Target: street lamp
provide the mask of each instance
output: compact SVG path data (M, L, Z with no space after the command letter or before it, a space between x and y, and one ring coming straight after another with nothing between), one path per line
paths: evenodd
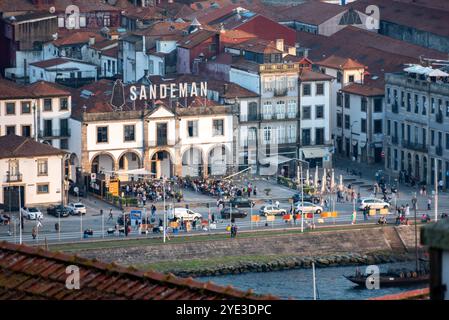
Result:
M166 208L165 191L165 180L161 175L160 180L162 181L163 187L163 207L164 211L163 222L163 241L165 244L166 240Z
M412 199L412 202L414 210L415 226L415 246L416 264L416 270L418 273L419 269L418 255L417 244L417 204L416 206L417 202L416 191Z

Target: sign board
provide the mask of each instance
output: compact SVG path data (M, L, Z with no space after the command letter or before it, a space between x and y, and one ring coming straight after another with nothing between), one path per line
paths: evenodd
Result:
M78 194L79 190L79 188L78 187L74 187L73 191L77 194Z
M266 217L266 221L274 221L275 220L275 216L273 215L269 215Z
M91 173L91 180L94 181L96 180L96 173Z
M133 225L137 219L140 223L142 219L142 211L140 210L131 210L129 216L130 214L130 219L132 223Z
M117 179L111 179L109 183L109 192L114 196L119 196L119 180Z

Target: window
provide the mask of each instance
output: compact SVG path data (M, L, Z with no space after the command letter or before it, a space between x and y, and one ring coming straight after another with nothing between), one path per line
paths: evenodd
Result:
M52 99L44 99L44 111L52 111Z
M154 64L153 60L150 59L149 62L149 73L150 75L154 74Z
M30 114L31 112L31 103L28 101L24 102L21 102L21 113L24 114Z
M61 139L60 142L60 149L67 150L69 149L68 144L68 139Z
M345 129L350 129L350 117L349 115L345 115Z
M361 121L361 131L362 133L366 133L366 119L362 118Z
M415 106L414 111L417 115L419 112L419 102L418 95L416 94L415 93L414 98Z
M269 143L271 140L271 127L264 127L264 141L265 143Z
M303 84L303 96L310 96L311 94L311 85L309 84Z
M341 113L337 113L337 127L340 128L342 127L342 115Z
M324 117L324 106L322 105L317 105L315 106L316 108L316 119L323 119Z
M387 135L391 135L391 121L389 120L387 120Z
M285 102L283 101L277 101L276 106L276 118L279 119L284 119L285 117L286 110L285 109Z
M435 112L435 99L433 98L431 98L431 113L434 114Z
M264 90L265 92L269 92L273 90L273 83L272 78L265 78L264 85Z
M13 102L10 102L6 103L6 115L15 115L15 103Z
M381 98L377 98L375 99L374 100L374 112L378 113L382 112L382 100Z
M192 121L188 121L187 125L188 131L188 137L197 137L198 135L198 121L196 120Z
M322 83L317 83L316 86L316 95L324 95L324 84Z
M387 91L387 103L390 104L391 102L391 90L388 86Z
M110 26L111 20L111 19L110 15L104 15L103 18L103 26L107 26L106 27Z
M97 127L97 143L107 143L108 141L108 127L106 126L100 126L102 127Z
M262 113L263 119L271 119L272 109L272 103L269 101L265 101L262 108Z
M382 119L376 119L378 120L374 120L374 133L377 134L382 134Z
M307 120L311 119L311 106L303 106L303 110L302 117L303 120Z
M446 140L446 149L449 150L449 133L447 133L445 134L446 138L445 136ZM449 168L448 169L449 171Z
M318 145L323 145L324 143L324 128L316 128L315 131L315 144Z
M302 145L305 146L310 145L311 143L311 133L310 135L311 130L309 129L302 129Z
M16 132L16 127L15 125L13 126L6 126L6 135L15 134Z
M222 119L216 119L218 120L213 120L213 136L223 136L224 134L224 120Z
M49 193L49 184L37 184L37 192L38 194L42 194Z
M405 105L405 96L404 91L401 91L401 107L404 107Z
M345 94L344 96L344 100L345 108L350 108L350 96L349 94Z
M86 17L84 16L80 16L79 23L80 27L86 27Z
M60 98L60 110L68 110L68 98Z
M409 93L407 93L407 111L410 112L411 110L411 103L412 105L411 100L411 94Z
M449 100L447 101L446 102L446 117L449 117Z
M337 106L341 106L342 102L342 94L341 92L337 92Z
M426 115L427 113L427 106L426 97L424 96L422 96L422 115Z
M37 160L37 172L38 176L47 176L48 174L48 160L46 159L41 159Z
M31 135L31 126L29 125L23 125L22 128L22 136L26 137L30 137Z
M361 97L361 112L366 112L367 108L367 99L365 97Z
M337 71L337 83L341 83L342 77L342 73L339 71Z
M162 62L158 62L159 74L160 75L165 75L164 63Z
M124 141L127 142L131 141L135 141L135 125L124 125Z
M289 100L288 103L288 107L287 111L288 115L288 118L294 118L296 117L297 109L296 101L294 100Z
M354 82L354 75L350 75L349 78L349 82L352 83Z

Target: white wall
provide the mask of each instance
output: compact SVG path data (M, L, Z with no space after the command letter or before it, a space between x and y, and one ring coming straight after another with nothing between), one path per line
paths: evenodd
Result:
M35 100L33 99L14 99L12 100L0 100L0 136L5 135L6 133L6 126L16 126L16 135L23 135L21 129L23 125L31 125L31 136L34 137L34 120L33 111L32 107ZM15 115L6 115L6 104L11 102L15 102ZM21 114L21 102L30 102L30 114Z
M238 84L243 87L249 90L257 93L260 94L260 78L258 74L251 73L237 69L233 68L231 68L230 75L230 82L232 82Z
M57 78L70 78L71 73L75 72L75 78L79 77L78 76L77 72L82 72L82 78L88 77L92 77L96 78L97 74L97 66L91 65L70 61L71 62L63 63L53 68L45 70L45 69L35 66L30 66L29 71L29 75L30 83L33 83L37 81L42 80L50 82L55 82L56 74L62 74ZM78 69L75 71L60 71L56 72L50 70L56 68L73 68Z
M13 183L12 186L25 186L25 205L31 206L44 204L59 203L61 202L61 183L62 179L61 172L61 156L42 156L44 157L28 158L19 158L19 171L22 175L22 182ZM3 193L3 187L11 185L5 181L8 169L8 159L0 159L0 171L2 186L0 193L0 202L3 203L4 194ZM48 159L48 176L37 176L37 159ZM38 194L36 183L49 183L49 193L45 194Z

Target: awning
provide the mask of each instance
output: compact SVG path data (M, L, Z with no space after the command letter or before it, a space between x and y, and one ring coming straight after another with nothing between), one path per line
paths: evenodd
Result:
M285 163L295 159L290 158L280 155L275 155L277 156L268 157L260 159L259 160L260 164L264 164L277 165Z
M327 148L305 148L307 149L302 149L303 155L304 153L304 158L308 159L315 158L321 158L325 157L328 153L328 152Z

